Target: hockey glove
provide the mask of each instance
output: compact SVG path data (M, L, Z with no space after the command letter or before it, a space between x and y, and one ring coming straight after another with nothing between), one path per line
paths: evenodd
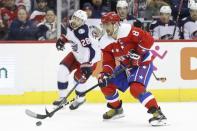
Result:
M59 52L59 50L63 51L64 50L64 46L66 42L68 42L67 38L63 35L61 35L59 39L58 39L56 43L56 47Z
M141 57L136 51L132 49L132 50L129 51L128 56L130 58L131 62L131 66L140 66L141 62Z
M109 76L111 76L107 73L100 73L100 75L98 79L99 87L102 87L100 88L108 86L109 80Z
M84 78L88 79L92 73L92 67L91 63L87 62L82 64L81 63L80 67L82 74L86 77Z

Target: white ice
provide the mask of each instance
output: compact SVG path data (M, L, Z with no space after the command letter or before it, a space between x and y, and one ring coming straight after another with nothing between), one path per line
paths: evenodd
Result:
M29 109L36 112L40 113L44 112L45 105L27 105L5 106L0 106L0 131L60 131L197 131L197 102L191 102L187 103L160 103L163 113L167 116L169 125L161 127L153 127L149 125L148 120L152 115L146 113L146 109L142 105L138 103L126 104L123 105L125 117L120 119L105 121L102 120L102 115L107 109L105 104L85 104L81 106L78 110L72 111L69 110L68 107L56 113L53 118L48 118L42 121L42 125L38 127L34 124L39 120L30 117L25 114L25 109ZM46 106L51 110L51 106Z

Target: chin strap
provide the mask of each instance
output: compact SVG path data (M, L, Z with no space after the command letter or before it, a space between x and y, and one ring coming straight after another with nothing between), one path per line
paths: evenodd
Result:
M74 28L73 28L71 23L72 23L73 20L71 20L73 19L69 20L69 25L75 30L79 28L80 27L85 24L85 21L82 22L78 27Z

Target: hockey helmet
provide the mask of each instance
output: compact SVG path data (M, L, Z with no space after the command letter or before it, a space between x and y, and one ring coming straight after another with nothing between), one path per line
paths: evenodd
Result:
M87 13L85 11L81 10L78 10L74 12L73 16L77 17L83 20L84 21L88 20L87 19Z
M166 13L171 14L172 10L171 10L170 6L162 6L160 9L160 13Z
M119 0L117 3L116 7L119 8L121 8L128 7L128 4L126 0Z
M192 10L197 10L197 3L192 3L189 8Z
M118 15L114 12L110 12L103 14L101 18L101 22L104 23L112 22L113 24L118 22L119 23L120 22L120 18L119 15Z

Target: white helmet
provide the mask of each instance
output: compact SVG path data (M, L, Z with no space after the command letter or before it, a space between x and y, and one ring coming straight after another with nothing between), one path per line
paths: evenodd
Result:
M81 19L85 22L87 19L87 13L85 11L81 10L78 10L74 12L73 16L77 17Z
M172 10L171 10L170 6L162 6L160 9L160 13L166 13L171 14Z
M116 7L121 7L119 8L128 7L128 4L126 0L119 0L117 3Z
M189 8L192 10L197 10L197 3L192 3Z

